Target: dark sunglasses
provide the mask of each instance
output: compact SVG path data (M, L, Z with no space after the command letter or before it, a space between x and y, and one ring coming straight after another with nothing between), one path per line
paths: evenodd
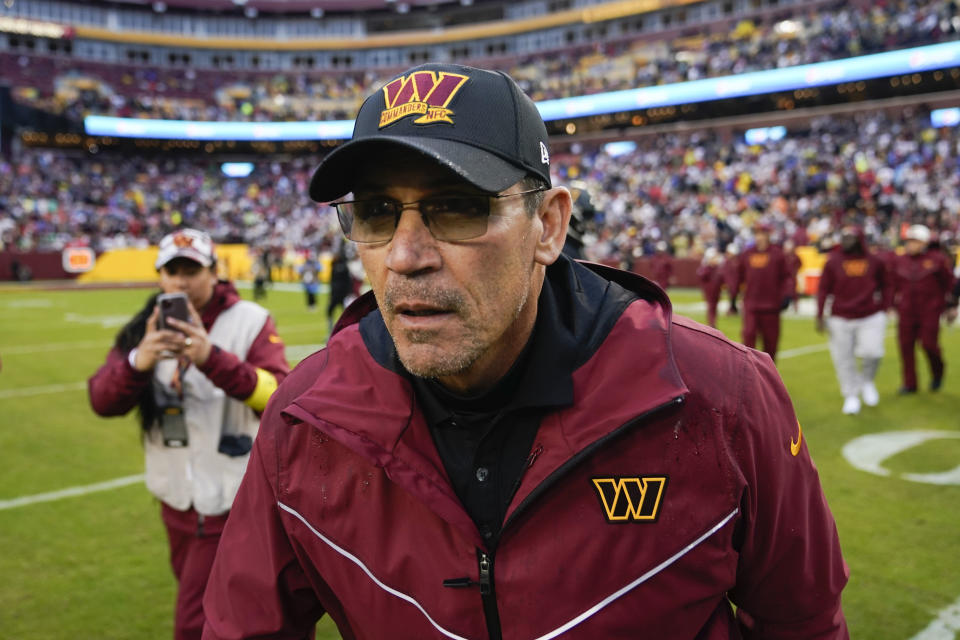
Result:
M349 239L358 243L376 243L391 241L403 210L418 208L425 225L435 239L443 241L460 241L480 237L487 232L492 200L525 195L546 191L546 186L534 189L509 194L485 195L441 196L405 203L384 199L377 199L335 202L330 204L336 207L340 224L344 234Z

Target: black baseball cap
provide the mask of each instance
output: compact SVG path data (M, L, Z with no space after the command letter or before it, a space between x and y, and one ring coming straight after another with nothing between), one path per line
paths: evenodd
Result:
M498 193L530 174L540 177L550 186L549 159L546 127L534 103L508 74L453 64L425 64L402 72L365 100L357 116L351 140L331 152L318 166L311 179L309 195L316 202L329 202L352 192L357 164L368 158L382 145L396 145L417 151L438 162L484 192Z

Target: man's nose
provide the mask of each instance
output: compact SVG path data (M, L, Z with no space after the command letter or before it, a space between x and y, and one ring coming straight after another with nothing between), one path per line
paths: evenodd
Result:
M400 214L394 234L389 244L386 260L387 268L397 273L410 274L427 269L436 269L441 265L440 255L437 249L437 242L428 229L418 209L409 207Z

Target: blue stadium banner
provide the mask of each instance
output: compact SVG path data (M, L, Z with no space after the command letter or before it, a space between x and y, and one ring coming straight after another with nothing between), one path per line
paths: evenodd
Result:
M544 101L537 104L542 117L547 121L727 99L879 78L960 66L960 41L950 42L812 64L585 96ZM87 135L158 139L260 141L307 140L341 140L350 138L353 130L353 120L314 122L227 122L185 121L87 116L84 122Z

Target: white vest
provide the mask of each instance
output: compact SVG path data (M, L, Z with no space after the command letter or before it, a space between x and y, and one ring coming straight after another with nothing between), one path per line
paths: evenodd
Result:
M178 448L165 446L160 429L156 426L148 430L144 439L146 459L146 487L160 500L177 510L188 510L191 506L202 515L220 515L230 509L246 467L249 455L231 457L217 452L221 433L247 434L254 439L259 426L259 418L253 410L242 402L228 396L193 365L182 376L183 408L188 434L188 447ZM268 319L268 312L257 304L247 301L240 301L219 314L209 332L210 342L245 361L250 347ZM154 369L154 378L168 387L177 367L176 359L164 359Z

